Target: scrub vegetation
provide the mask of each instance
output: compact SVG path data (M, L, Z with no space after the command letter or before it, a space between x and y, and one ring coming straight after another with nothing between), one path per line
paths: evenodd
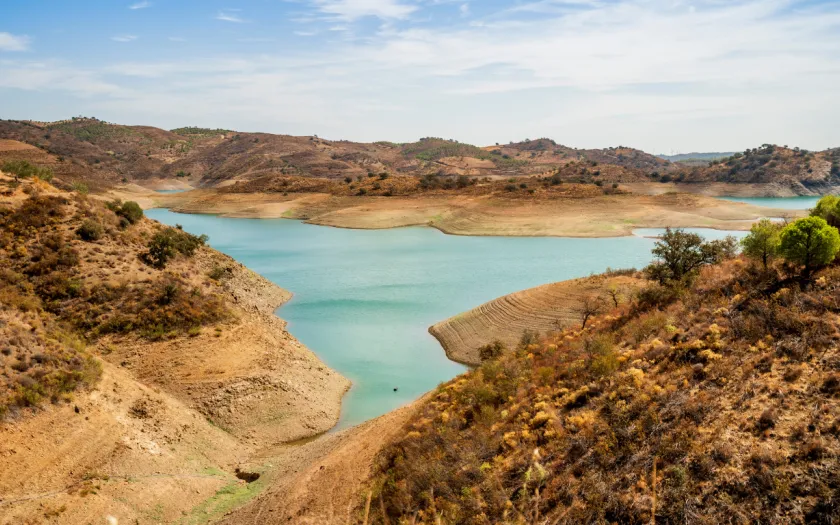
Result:
M20 182L2 174L0 183L7 188L0 210L0 417L49 401L69 400L75 390L94 384L102 371L99 362L87 351L87 344L103 336L138 337L151 340L188 334L206 324L222 321L229 315L224 303L214 290L218 286L203 275L200 282L183 272L160 272L172 259L191 257L204 243L207 237L196 237L175 228L161 227L144 219L142 210L135 202L113 202L106 205L85 195L60 191L39 177ZM161 244L165 255L151 256Z
M675 229L657 241L655 262L646 270L652 282L623 304L602 297L599 313L574 328L524 338L517 348L507 353L490 344L482 352L481 366L439 387L422 404L399 438L379 454L369 494L360 502L359 516L369 523L483 524L500 523L832 523L840 513L840 362L840 267L833 261L840 246L832 240L838 232L821 217L809 217L782 227L760 222L743 242L744 254L737 257L732 240L708 243Z

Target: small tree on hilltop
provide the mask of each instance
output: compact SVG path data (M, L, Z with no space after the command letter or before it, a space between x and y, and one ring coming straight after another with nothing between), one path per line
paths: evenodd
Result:
M762 219L751 227L750 233L741 241L743 252L748 257L761 260L765 270L767 270L769 261L777 255L780 241L781 224L775 223L768 219Z
M840 234L836 228L831 226L821 217L808 217L797 220L785 227L780 234L780 240L779 251L786 260L803 266L803 276L807 278L815 268L825 265L832 262L840 249Z
M737 241L734 237L728 236L724 239L704 242L702 236L692 233L688 233L680 229L666 228L665 232L656 243L652 251L656 260L645 268L645 272L649 278L657 281L661 284L682 282L692 279L703 265L715 264L732 257L737 253Z

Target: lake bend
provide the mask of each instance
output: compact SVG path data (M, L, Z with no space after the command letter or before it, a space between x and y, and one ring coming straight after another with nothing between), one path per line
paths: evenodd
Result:
M191 233L209 235L210 244L295 295L277 314L288 322L287 330L328 364L354 383L343 401L341 419L336 429L355 425L404 405L467 369L449 360L440 345L427 331L430 325L505 294L548 283L600 273L609 268L640 268L649 263L657 229L640 230L634 236L607 238L517 237L471 237L446 235L433 228L413 227L382 230L355 230L313 225L289 219L244 219L175 213L165 209L150 209L146 215L170 226L178 224ZM731 233L741 238L745 233L689 228L709 238L721 238Z

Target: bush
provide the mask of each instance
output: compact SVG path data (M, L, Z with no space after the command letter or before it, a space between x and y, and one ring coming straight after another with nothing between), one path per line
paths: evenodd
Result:
M188 257L192 256L197 248L205 244L208 239L207 235L196 236L175 228L165 228L154 235L147 246L148 250L142 257L143 261L156 268L164 268L170 259L179 253Z
M837 229L831 226L821 217L812 216L800 219L788 225L781 231L779 251L786 260L804 266L803 274L808 277L813 269L827 264L833 261L840 248L840 235Z
M142 209L135 201L125 201L116 212L119 216L124 218L131 224L135 224L143 218L144 214Z
M490 360L495 359L503 355L503 354L506 349L505 345L499 340L494 340L494 341L483 346L479 348L479 356L482 361L486 361Z
M834 227L840 226L840 197L832 195L826 195L819 200L814 208L810 210L810 216L823 218L828 224Z
M98 222L91 219L86 219L81 225L76 232L82 240L89 241L94 241L100 239L104 232L102 225Z

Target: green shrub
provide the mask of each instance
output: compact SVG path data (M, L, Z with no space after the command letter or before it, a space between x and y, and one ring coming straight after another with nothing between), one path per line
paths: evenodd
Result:
M51 169L37 166L30 163L24 160L10 160L2 164L2 171L16 176L22 178L38 177L38 178L47 182L51 182L53 178L53 173Z
M645 268L645 272L650 279L658 281L660 284L675 283L693 279L702 266L718 263L737 254L737 242L734 237L729 236L722 240L704 241L701 236L678 229L666 228L665 232L656 243L652 251L655 261Z
M119 216L124 218L131 224L135 224L143 218L144 214L142 209L135 201L125 201L116 212Z
M105 231L99 222L91 219L86 219L80 226L77 231L77 233L82 240L89 241L94 241L100 239Z
M195 236L177 228L166 228L154 234L147 247L147 252L142 255L142 259L148 264L157 268L164 268L169 260L179 253L188 257L192 256L197 248L206 244L208 237L205 235Z

